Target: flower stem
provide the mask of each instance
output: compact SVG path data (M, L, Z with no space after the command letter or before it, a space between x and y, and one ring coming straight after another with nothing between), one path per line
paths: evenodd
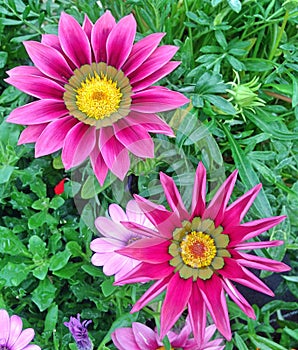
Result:
M286 10L282 24L277 36L275 44L274 44L269 56L268 60L271 61L275 55L277 49L281 40L283 33L289 17L289 12L290 11Z

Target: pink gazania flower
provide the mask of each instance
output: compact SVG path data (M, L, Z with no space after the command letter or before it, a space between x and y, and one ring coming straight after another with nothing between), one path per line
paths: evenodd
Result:
M132 322L132 328L117 328L111 335L114 344L118 350L164 350L165 348L156 330L154 331L150 328L138 322ZM171 347L171 349L192 350L223 350L225 346L221 346L223 340L221 338L209 341L216 330L215 325L208 326L205 331L204 338L199 346L194 338L190 338L191 327L188 321L179 334L171 331L167 334Z
M98 230L104 237L94 239L90 245L90 249L95 252L91 259L92 264L96 266L103 266L103 271L107 276L115 275L115 281L124 276L136 266L141 263L140 261L122 255L115 252L121 248L126 246L139 239L146 237L153 237L158 233L153 231L154 227L140 209L134 200L132 200L127 203L126 214L118 204L111 204L109 207L109 214L111 219L104 217L98 217L95 221L95 225ZM145 229L140 233L132 232L121 225L121 221L133 222L140 225Z
M201 332L205 329L206 315L206 309L210 313L218 330L230 341L231 332L225 293L251 318L256 318L253 309L232 283L236 282L255 290L273 296L273 292L246 267L279 272L291 270L288 266L281 262L249 254L245 251L282 245L283 241L272 241L244 242L259 235L284 220L285 216L272 217L244 223L240 223L260 190L261 184L257 185L230 205L228 204L237 176L237 171L233 172L222 185L207 206L205 202L206 182L206 171L201 162L197 167L193 191L191 213L187 212L173 179L162 173L160 179L169 205L172 212L137 195L135 198L140 208L159 232L160 237L158 243L156 238L154 242L144 238L117 252L139 260L140 264L115 284L122 285L129 283L156 281L134 305L132 312L138 311L166 289L166 293L161 310L161 338L163 338L174 324L187 306L195 339L202 339ZM123 224L132 231L140 232L141 228L132 222Z
M19 66L7 72L9 76L6 81L20 90L39 99L13 111L6 121L29 126L21 134L18 144L35 142L35 156L40 157L62 149L62 160L66 170L76 166L89 157L95 174L102 185L109 169L122 181L130 166L129 151L141 158L154 157L154 145L149 132L174 136L173 131L156 113L174 109L187 103L188 99L178 92L174 92L164 87L152 85L175 69L181 62L170 61L177 51L177 47L169 45L158 46L165 33L153 33L134 44L136 32L136 22L132 14L122 18L117 24L111 12L107 11L93 25L86 15L82 28L72 16L62 12L58 28L58 36L50 34L43 35L41 42L29 41L24 42L25 47L35 66Z
M35 333L33 329L29 328L22 331L23 325L22 321L19 316L15 315L10 317L6 310L2 309L0 311L0 350L42 350L38 345L29 344L33 338Z

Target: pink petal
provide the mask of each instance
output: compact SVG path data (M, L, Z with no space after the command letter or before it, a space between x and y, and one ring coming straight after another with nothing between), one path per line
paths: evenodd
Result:
M122 225L115 222L105 217L98 217L95 221L95 225L99 232L106 237L108 237L116 239L122 241L120 242L125 242L131 238L131 233L125 228Z
M100 141L99 139L100 148L104 161L108 168L122 181L129 170L130 162L127 150L115 137L112 127L105 127L100 130Z
M186 210L183 202L179 192L173 179L165 174L161 172L160 175L160 181L164 190L165 195L168 203L173 212L179 217L181 221L185 220L189 220L190 216Z
M89 155L93 149L96 143L96 128L85 124L83 122L79 122L67 133L64 144L62 152L62 161L65 166L65 169L69 169L82 163Z
M139 81L132 84L133 86L132 91L135 92L142 90L152 85L156 82L166 76L174 70L179 66L181 62L177 62L172 61L174 62L169 62L159 69L150 75L143 79Z
M57 50L61 53L63 53L63 51L60 45L60 42L58 36L53 34L42 34L41 44L47 45Z
M11 123L28 125L32 125L46 123L61 117L69 113L67 109L66 109L63 101L52 100L47 99L32 102L28 104L17 108L13 110L9 116L6 121Z
M7 342L7 346L10 347L14 346L13 345L19 337L22 331L23 324L21 319L19 316L13 315L10 320L10 327L9 338ZM2 323L0 319L1 329L2 332ZM2 333L0 336L0 340L2 337Z
M50 77L56 79L64 84L67 83L69 78L73 75L73 72L60 52L53 48L47 45L38 42L32 41L25 41L24 45L31 59L35 65L41 72Z
M90 249L95 252L98 253L103 254L107 253L108 254L124 246L125 244L124 242L119 240L108 238L97 238L93 240L92 240L90 244Z
M108 275L109 276L116 274L122 270L122 268L125 264L128 259L128 258L122 256L115 252L115 253L110 255L109 259L104 263L103 270L104 274ZM131 270L131 266L130 268L126 273L130 271Z
M120 224L121 221L127 221L129 220L126 214L122 208L119 205L115 204L111 204L109 207L109 214L112 220L117 223Z
M133 331L131 328L117 328L111 335L111 337L115 346L116 346L118 350L129 350L127 349L136 350L141 350L141 349L138 345L135 339Z
M122 69L126 76L128 76L139 67L140 67L143 62L148 58L157 47L163 37L164 37L165 33L154 33L143 38L135 44L133 46L130 54L127 60L123 66Z
M143 158L154 158L154 144L149 134L145 130L142 126L136 125L133 127L130 126L125 119L121 119L116 123L113 126L116 138L131 152L137 156Z
M245 223L238 226L229 226L227 232L230 238L230 245L235 245L236 243L244 241L252 238L266 231L275 226L285 219L287 216L277 216L275 217L265 218ZM225 227L223 233L226 233Z
M202 162L200 162L196 170L194 186L192 198L192 202L191 211L192 212L191 219L192 219L197 216L201 218L205 210L205 206L206 186L206 170Z
M178 216L174 213L167 210L161 205L157 205L137 195L134 195L135 200L136 198L137 203L143 212L152 224L157 228L161 235L161 237L168 238L172 237L173 230L177 227L181 227L181 222Z
M174 132L172 130L166 122L164 121L158 116L156 114L142 113L131 111L127 117L125 119L131 126L140 125L142 125L143 128L149 132L155 133L164 134L171 137L175 136Z
M132 101L131 110L139 112L148 113L153 113L171 110L180 107L189 102L188 98L181 94L177 92L175 92L163 87L156 86L147 89L143 91L135 93L132 97Z
M114 26L109 35L107 39L106 47L107 51L107 64L112 66L120 70L131 52L136 32L136 22L132 14L129 15L124 17Z
M163 338L169 331L179 318L184 310L188 302L191 295L193 282L191 278L185 280L180 277L179 273L175 273L168 285L166 295L162 306L161 313L161 318L160 337Z
M155 283L144 293L140 299L136 302L131 311L131 313L136 312L143 308L146 305L152 300L164 291L172 277L172 273L170 275L162 279L161 279Z
M29 345L21 349L22 350L40 350L42 349L38 346L33 344L31 345Z
M266 258L254 255L243 253L238 252L238 256L237 261L240 265L252 268L277 272L283 272L291 270L291 267L281 262Z
M132 221L141 225L145 226L145 227L154 229L154 227L151 223L146 217L140 208L135 200L131 200L127 203L126 210L128 220Z
M153 330L146 326L140 323L136 322L134 322L133 324L132 322L132 327L136 341L140 349L153 349L155 350L158 345L155 338L155 333Z
M111 31L116 24L115 20L110 11L106 11L97 21L94 26L92 30L91 37L91 41L94 54L96 62L106 62L107 58L106 47L106 42L109 35Z
M236 170L231 174L221 186L209 204L203 215L202 219L210 219L215 220L215 224L216 226L220 225L223 219L225 210L233 190L237 177L238 171Z
M222 225L225 226L229 226L238 225L242 220L249 209L253 203L255 199L262 187L262 184L259 184L246 193L230 205L225 212L223 222L222 220Z
M50 154L55 152L63 147L66 135L73 126L77 124L77 120L71 116L67 116L62 118L55 120L47 125L46 127L38 138L36 142L35 151L35 157L38 157Z
M62 11L60 18L58 29L58 34L61 46L66 56L70 58L76 66L78 68L85 64L92 64L91 54L91 50L89 41L87 35L76 20L71 16Z
M22 76L14 75L4 80L8 83L14 86L18 89L28 94L38 98L45 99L55 99L62 100L65 89L60 85L52 80L43 77L30 75L28 76Z
M234 248L236 251L241 250L253 250L262 248L266 248L278 246L279 246L285 243L284 242L279 240L273 240L275 241L270 241L252 242L242 243L238 243ZM229 248L232 248L233 245L229 245Z
M143 239L139 240L132 244L117 251L117 253L124 255L129 257L143 262L147 262L153 264L157 264L164 263L171 260L172 256L168 252L169 242L164 240L161 244L159 239L149 238L151 239Z
M204 300L217 328L222 335L229 341L231 340L232 336L231 334L230 323L228 312L227 305L223 288L222 283L220 279L217 275L213 274L211 278L205 281L197 280L198 286L202 294Z
M151 238L154 237L161 237L161 235L156 231L148 227L145 227L144 224L139 224L134 222L122 221L121 224L129 230L137 234L138 236L143 237ZM154 228L150 221L150 227ZM148 221L149 223L149 221L146 217L146 221Z
M189 317L193 334L195 339L199 346L203 345L206 323L206 306L200 291L196 283L194 283L188 305Z
M18 141L18 145L35 142L39 137L48 124L42 124L38 125L35 125L29 126L24 130L22 132Z
M225 258L225 263L224 268L218 271L224 277L234 281L250 288L271 296L274 296L274 293L258 278L252 273L244 267L240 266L234 259L230 258Z
M91 33L93 28L93 24L87 15L86 13L84 16L84 21L82 27L82 28L85 32L87 36L89 41L91 41Z
M34 330L31 328L30 328L23 330L23 331L15 343L14 342L13 349L16 350L23 350L24 347L30 343L34 336Z
M122 285L132 283L141 282L141 283L150 281L155 280L160 280L170 275L174 271L174 267L170 266L168 262L159 264L153 264L142 262L131 271L123 277L113 284L116 285ZM135 304L135 308L136 306L138 304Z
M160 70L166 63L168 63L178 50L178 47L169 45L163 45L165 46L158 47L144 63L137 69L129 75L130 83L133 87L135 83L142 81L146 78Z
M5 72L11 77L16 76L26 76L27 78L28 74L30 77L31 75L36 76L45 77L43 73L40 72L40 70L33 66L19 66Z
M256 319L255 313L252 307L251 306L243 296L231 282L227 278L223 278L222 280L224 289L228 294L230 297L239 307L247 316L253 319Z
M0 315L1 333L1 339L3 339L5 344L9 338L10 332L10 319L8 314L6 310L2 309L0 311Z
M101 186L103 186L104 183L108 172L108 168L105 163L99 149L97 143L90 154L90 158L92 167L95 175ZM97 136L96 136L97 138L99 137Z

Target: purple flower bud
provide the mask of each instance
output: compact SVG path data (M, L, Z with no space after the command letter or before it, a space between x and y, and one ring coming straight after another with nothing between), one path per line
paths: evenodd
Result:
M75 341L78 348L78 350L92 350L93 346L89 338L88 334L87 327L92 321L90 320L86 321L86 320L81 323L80 318L80 314L77 314L77 318L73 317L70 317L70 321L68 322L64 322L64 325L69 328L69 330L71 333Z

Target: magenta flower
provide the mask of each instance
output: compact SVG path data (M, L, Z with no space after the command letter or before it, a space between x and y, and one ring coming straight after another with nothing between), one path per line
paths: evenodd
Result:
M128 151L141 158L154 157L154 144L148 132L174 136L171 129L156 113L177 108L187 103L188 99L181 94L159 86L150 86L177 68L180 62L170 61L177 50L176 46L166 45L158 47L164 33L151 34L134 44L136 32L136 22L132 14L123 18L117 23L108 10L93 25L86 15L82 28L72 16L62 12L59 23L58 36L49 34L43 35L41 42L26 41L24 45L35 66L21 66L8 71L9 77L6 81L22 91L40 100L15 109L6 121L29 126L21 134L18 144L35 142L35 156L40 157L62 149L62 160L66 170L76 166L89 157L95 174L102 185L109 169L122 180L129 169L130 163Z
M78 348L78 350L92 350L93 346L89 338L88 333L87 327L92 321L90 320L81 322L80 320L80 316L78 313L77 318L73 317L70 317L70 321L68 322L64 322L64 325L68 328L72 335L75 341Z
M230 341L231 332L225 293L251 318L256 318L253 309L232 283L236 282L255 290L273 296L273 292L246 267L279 272L288 271L289 267L281 262L249 254L243 251L272 247L282 245L283 241L272 241L244 242L257 236L281 222L286 217L280 216L267 218L244 223L240 223L260 190L262 185L257 185L230 205L227 205L237 178L237 171L233 172L222 185L207 206L205 202L206 182L206 170L200 162L196 173L190 215L186 210L173 179L162 173L160 178L169 205L172 211L167 210L139 196L135 196L138 205L150 221L154 224L160 235L159 241L155 240L142 239L128 247L120 249L119 253L140 260L140 264L115 284L122 285L129 283L142 282L157 280L134 305L132 312L139 310L166 289L166 293L161 310L161 338L165 336L187 306L194 335L196 339L202 339L201 332L205 329L206 315L206 309L210 313L218 330ZM135 225L131 223L122 223L133 232Z
M104 217L99 217L95 220L95 224L98 230L104 237L95 239L91 242L90 247L95 253L92 257L91 262L97 266L103 266L103 272L107 275L115 275L115 279L116 281L130 271L141 262L140 261L119 254L115 252L117 250L145 237L153 237L159 233L153 231L155 228L142 212L134 200L132 200L127 203L126 214L118 204L111 204L109 207L109 212L111 219ZM130 221L140 225L142 228L146 226L146 232L135 233L127 229L121 225L121 221Z
M132 322L132 328L117 328L111 335L114 344L118 350L161 350L165 349L161 340L156 330L154 331L150 328L138 322ZM207 327L203 338L200 345L196 342L194 338L190 338L191 327L188 321L179 334L171 331L167 334L171 347L171 349L192 350L223 350L225 346L221 346L223 339L210 340L217 328L213 325Z
M33 338L35 333L33 329L29 328L22 331L23 326L22 321L20 317L16 315L10 317L6 310L2 309L0 311L0 350L42 350L39 346L33 344L29 345L29 344Z

